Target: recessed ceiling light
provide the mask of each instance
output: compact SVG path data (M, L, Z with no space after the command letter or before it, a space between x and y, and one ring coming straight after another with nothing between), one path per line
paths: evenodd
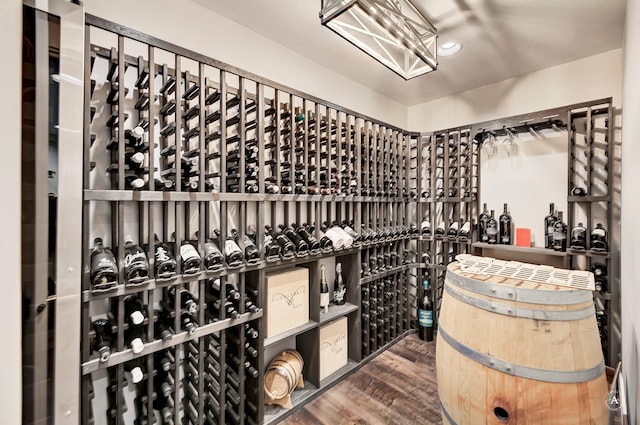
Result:
M461 50L461 44L453 41L449 41L442 44L438 47L438 55L441 56L449 56L453 55L457 53Z

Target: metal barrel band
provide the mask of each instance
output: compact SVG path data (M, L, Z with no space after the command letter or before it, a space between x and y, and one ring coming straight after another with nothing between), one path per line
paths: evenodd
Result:
M581 370L569 371L557 371L533 368L516 364L502 360L475 350L460 343L450 336L440 324L438 328L438 335L450 346L455 350L464 356L474 361L492 369L514 376L543 382L569 384L570 383L580 383L592 381L600 376L604 373L605 365L601 362L593 368Z
M457 423L452 417L442 402L442 400L439 400L441 409L448 422L452 425L458 425Z
M497 298L514 301L518 301L535 304L562 305L569 305L585 303L592 300L592 295L591 291L581 290L553 291L521 288L514 287L482 281L462 276L451 270L450 266L448 266L445 279L454 285L467 290L492 297Z
M522 318L546 321L575 321L589 318L594 316L595 312L595 307L591 304L587 307L581 310L565 311L552 311L517 307L491 301L474 297L456 290L454 286L445 281L445 289L448 294L454 298L464 303L483 310L512 317Z

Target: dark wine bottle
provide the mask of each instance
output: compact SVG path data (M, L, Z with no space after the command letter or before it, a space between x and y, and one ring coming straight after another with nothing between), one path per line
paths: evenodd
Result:
M342 267L341 263L336 263L336 273L334 287L334 303L337 305L344 305L346 301L346 296L347 288L344 282L342 274Z
M236 243L243 249L245 261L249 264L254 264L260 260L260 254L258 249L254 242L246 235L240 235L236 229L232 229L231 234Z
M173 276L176 272L176 261L169 246L159 241L157 235L155 235L155 252L154 256L155 260L154 263L155 274L157 278L163 279L167 279Z
M281 251L280 245L274 240L271 234L267 232L264 236L264 248L265 258L267 262L275 261L279 260Z
M487 203L483 203L483 210L480 214L478 218L478 237L479 241L484 243L488 243L487 229L490 218L489 212L487 208Z
M144 347L143 339L144 335L144 321L146 317L146 309L141 299L134 295L129 295L124 298L124 314L125 320L128 326L124 336L126 345L132 349L133 353L137 354L143 351Z
M342 228L352 239L353 237L353 246L356 247L360 246L361 240L360 236L353 228L353 223L349 223L346 220L342 222Z
M296 250L296 256L301 257L307 256L309 252L309 248L307 242L302 239L291 227L286 227L283 225L278 225L284 235L290 240L291 240L294 245Z
M554 203L550 203L549 210L549 214L545 217L544 221L545 233L545 248L552 249L553 247L553 234L554 224L557 220L557 216L555 214L555 208Z
M606 264L599 262L594 262L591 267L591 271L594 275L595 277L602 276L606 276L607 274L607 268Z
M181 329L187 332L191 337L196 330L198 326L196 321L192 314L186 311L183 311L180 316Z
M208 311L215 319L220 318L220 312L224 310L224 318L239 319L240 315L231 301L227 299L223 300L219 299L207 301Z
M94 247L91 253L91 275L90 273L91 287L91 291L103 291L113 289L118 283L118 269L114 255L108 248L104 247L102 238L96 238L94 241Z
M136 384L140 383L144 378L145 374L144 369L141 363L137 360L132 360L124 363L124 368L129 374L131 381L131 383Z
M595 277L595 290L599 292L606 292L608 284L607 283L607 277L603 275L600 275Z
M100 362L105 362L109 360L111 353L111 347L113 339L112 324L109 319L101 318L93 321L92 325L95 335L91 338L90 343L91 352L95 352L99 354Z
M455 220L450 226L447 232L447 238L450 240L456 240L458 233L459 227L459 223Z
M218 246L214 240L210 238L207 238L204 247L204 267L209 271L216 271L221 269L224 265L224 258Z
M508 245L512 244L512 222L511 217L508 212L508 208L507 203L504 203L504 210L499 219L500 220L499 225L499 230L500 234L499 243Z
M587 192L585 188L580 186L575 186L571 191L571 195L574 196L586 196L587 194Z
M319 241L324 252L329 252L333 250L333 243L332 241L322 230L318 229L318 235L320 239ZM316 231L314 222L314 226L309 228L309 233L312 234Z
M301 227L296 225L298 224L292 223L291 227L296 230L295 231L308 245L310 253L315 254L319 253L321 249L321 245L319 241L313 235L313 234L308 232L304 223Z
M591 231L590 240L590 250L593 252L607 252L608 250L607 235L606 231L601 223L597 223L596 228Z
M126 280L128 284L140 284L148 279L149 271L149 263L145 252L141 247L134 243L130 235L125 235L124 260L124 271Z
M282 258L287 259L295 257L295 246L291 240L287 238L284 234L280 233L275 233L271 226L266 225L265 228L267 232L276 242L280 246L281 250L281 254Z
M330 301L329 293L329 289L325 274L325 266L323 263L320 267L320 274L321 272L320 281L320 307L323 309L324 313L328 313L328 309Z
M167 293L168 293L170 305L173 307L176 301L176 297L178 297L180 308L187 312L191 314L196 314L198 307L198 303L196 298L185 288L179 288L175 285L169 288Z
M562 211L558 211L558 220L554 223L553 242L553 249L556 251L566 251L567 243L567 228L566 223L563 222L563 215Z
M171 318L167 315L161 310L155 310L155 314L158 318L154 325L154 335L160 338L164 341L168 341L172 339L174 333L172 329L173 325Z
M497 244L498 240L498 224L495 218L495 214L494 210L491 210L489 219L487 223L486 233L488 238L487 241L488 244Z
M201 258L196 248L191 242L187 240L183 240L181 244L180 250L180 254L182 266L182 274L194 274L200 271Z
M224 288L225 294L223 298L222 294L221 281L218 277L217 279L209 279L209 286L211 294L218 299L225 298L229 300L237 300L241 298L241 294L237 290L234 285L230 282L225 282Z
M422 298L419 303L418 312L419 336L422 341L433 341L433 309L430 297L429 278L426 272L423 278Z
M576 250L586 250L586 229L580 221L577 226L572 229L571 233L570 248Z
M243 262L243 254L239 246L237 245L232 236L228 236L225 242L224 250L225 260L228 268L236 268L242 266Z

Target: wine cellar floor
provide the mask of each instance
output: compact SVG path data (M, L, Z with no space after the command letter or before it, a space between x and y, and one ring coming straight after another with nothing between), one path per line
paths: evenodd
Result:
M427 343L420 340L416 334L411 334L397 343L326 392L280 423L284 425L353 424L409 424L413 425L442 424L437 391L435 357L435 341Z

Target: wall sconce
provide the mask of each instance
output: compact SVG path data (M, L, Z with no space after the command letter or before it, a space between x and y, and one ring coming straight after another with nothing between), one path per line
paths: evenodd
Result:
M406 80L434 71L437 67L437 30L429 20L408 0L323 0L320 15L322 25L326 26L383 64Z

